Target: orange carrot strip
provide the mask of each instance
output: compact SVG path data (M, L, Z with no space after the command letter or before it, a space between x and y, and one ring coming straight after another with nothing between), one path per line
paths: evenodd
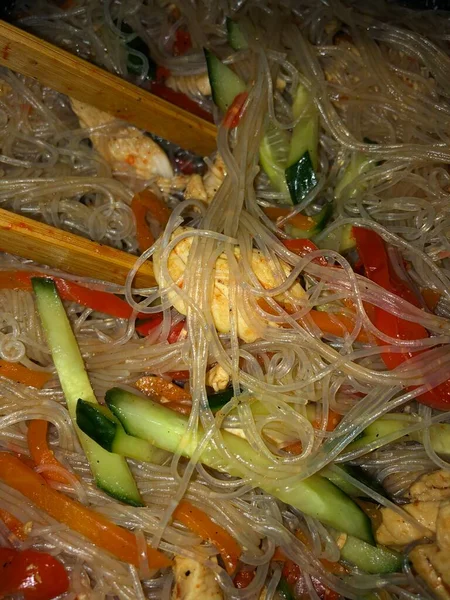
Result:
M135 194L134 199L137 199L141 205L145 207L147 211L149 211L151 216L164 228L167 223L171 213L171 211L164 201L161 199L154 193L147 189L145 189Z
M272 557L273 562L274 561L284 562L288 559L287 558L284 553L280 547L276 547L275 551Z
M349 334L354 328L354 321L346 315L340 314L339 315L335 314L331 315L325 312L315 310L311 310L308 314L310 315L314 322L322 331L342 338L345 334ZM360 331L357 336L356 340L363 343L367 343L369 340L365 331Z
M22 541L26 540L27 535L24 524L18 519L13 515L4 509L0 508L0 518L4 523L9 530L18 538Z
M29 421L27 435L27 441L31 457L37 465L49 465L58 467L68 473L66 477L62 473L50 471L42 475L46 480L50 480L62 483L71 483L74 476L68 472L65 468L55 457L53 452L49 447L47 442L48 420L35 420Z
M330 409L329 409L328 413L328 417L326 431L332 431L335 429L342 419L342 415L339 414ZM316 419L312 422L313 427L317 429L320 427L320 420Z
M237 543L229 533L210 519L203 511L196 507L186 500L182 500L173 513L173 517L185 525L204 540L212 542L216 547L222 558L229 574L235 571L241 551Z
M0 479L9 486L22 494L32 502L59 522L65 524L82 535L120 560L138 567L140 563L140 559L136 537L133 533L113 523L98 513L50 487L42 477L23 463L16 456L0 451ZM167 567L171 565L172 561L159 551L147 546L147 552L149 568L156 569Z
M313 228L316 224L313 218L298 213L291 218L286 222L298 229L304 230L308 230ZM292 213L292 208L273 207L267 207L262 210L272 220L286 217L291 211Z
M424 288L421 292L426 305L429 310L434 311L436 308L441 298L441 293L434 290L430 288Z
M26 367L18 363L14 363L3 360L0 360L0 375L19 383L40 389L52 378L52 374L48 372L33 370Z
M143 252L149 248L153 244L155 240L153 235L146 220L147 208L141 203L136 195L132 198L131 207L133 213L135 217L136 225L136 234L138 243L139 251Z
M146 376L137 380L135 384L138 390L151 397L156 396L162 397L171 402L191 401L192 399L189 392L173 383L166 380L160 377L154 376Z

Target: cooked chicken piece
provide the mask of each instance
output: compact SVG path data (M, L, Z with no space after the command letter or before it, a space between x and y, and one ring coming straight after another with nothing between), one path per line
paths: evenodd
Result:
M450 573L450 505L450 501L441 502L437 520L436 533L436 540L438 545L443 551L447 552L448 559L449 571Z
M199 562L190 558L176 556L174 562L173 570L175 582L172 594L172 600L223 600L223 594L215 578L214 573Z
M221 185L225 177L226 173L226 168L222 158L219 153L217 154L213 164L203 178L203 182L205 187L208 202L210 202L217 192Z
M113 134L102 132L92 133L90 137L96 149L115 170L132 169L138 178L146 180L156 176L161 176L167 178L173 178L173 170L168 158L162 148L140 130L129 126L115 128ZM71 105L83 128L93 128L112 123L116 120L113 116L96 108L71 98Z
M203 182L201 175L197 174L194 174L190 177L184 192L184 196L187 201L193 199L202 201L207 203L207 194Z
M436 532L436 524L439 508L439 502L416 502L403 506L403 509L416 519L419 525L416 526L391 509L389 508L382 508L380 514L382 518L382 522L376 532L376 538L378 543L391 546L402 546L425 537L433 537L434 532Z
M448 551L443 551L435 544L419 545L413 548L409 555L415 570L422 579L426 582L437 598L441 600L450 600L450 557Z
M170 178L164 177L157 177L155 181L156 186L160 189L161 193L165 196L175 192L184 192L189 183L192 176L190 175L185 175L181 174Z
M450 471L446 471L442 469L421 476L410 488L408 496L411 500L426 501L437 501L446 499L450 499Z
M183 93L187 95L196 96L211 96L211 88L209 80L208 73L200 73L202 74L183 76L170 76L165 80L165 85L175 91Z
M227 388L230 380L230 377L226 371L218 364L217 364L209 370L206 375L206 385L210 386L217 392L223 390Z
M228 333L230 329L229 276L228 261L224 254L217 259L215 267L213 296L211 300L211 310L216 329L221 333ZM183 285L183 277L193 240L191 236L180 241L170 253L168 261L168 269L171 277L181 288ZM272 267L264 256L257 250L253 250L252 257L252 268L261 285L266 289L276 288L281 282L276 276ZM259 338L261 330L268 324L263 318L252 314L252 325L254 321L254 329L246 320L238 309L237 322L237 328L239 337L246 342L252 342ZM296 300L303 300L306 295L299 283L295 283L290 289L288 293L281 294L274 298L281 304L289 303L289 294ZM155 253L154 260L155 276L160 286L165 287L170 283L163 279L159 265L161 249ZM186 314L186 308L182 299L174 292L169 292L170 300L175 308L182 314ZM173 234L172 239L184 232L189 231L189 228L178 228ZM286 263L280 263L286 276L292 271ZM240 251L237 247L234 252L238 263L240 258Z

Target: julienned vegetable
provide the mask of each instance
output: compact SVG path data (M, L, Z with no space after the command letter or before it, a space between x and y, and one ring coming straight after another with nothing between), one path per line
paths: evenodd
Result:
M31 468L27 466L18 458L6 452L0 452L0 480L22 494L38 507L43 510L57 521L66 525L84 536L92 542L110 553L120 560L139 567L140 561L136 536L131 532L111 522L104 516L50 487L41 476ZM146 550L149 567L153 569L163 568L171 565L171 561L159 551L147 546Z
M359 256L364 266L366 276L386 290L418 307L420 306L416 297L408 282L399 277L390 262L384 240L374 231L358 227L353 227L352 232L355 239ZM429 337L428 331L420 324L403 319L378 307L374 307L374 325L385 334L397 339L408 340L415 340ZM442 383L419 396L417 400L435 409L446 410L450 409L450 378ZM418 354L426 352L406 352L400 353L382 352L381 357L388 369L394 369ZM382 340L377 340L380 345L387 345Z
M18 363L14 363L3 360L0 359L0 376L4 377L22 384L40 389L53 377L52 373L30 369Z
M398 414L394 416L384 416L378 419L365 428L360 437L347 446L346 451L353 451L364 447L375 442L379 442L376 447L384 445L386 436L393 436L392 440L400 440L421 442L422 434L420 430L407 434L405 432L406 428L412 425L420 423L419 418L412 415ZM436 423L429 428L430 441L433 449L436 453L444 455L450 455L450 424L444 423Z
M174 519L181 522L204 540L213 543L219 552L226 567L228 573L232 574L236 569L241 550L234 538L223 528L211 520L209 516L186 500L182 500L178 505L173 514Z
M293 117L298 120L291 135L272 121L268 120L263 138L260 145L260 163L274 186L283 193L287 201L297 204L312 190L317 183L316 171L318 164L319 123L318 113L310 94L303 86L298 86L293 105ZM246 98L247 87L244 81L229 67L210 51L205 49L205 54L213 100L223 113L227 113L223 123L227 128L237 124L236 118ZM234 33L230 36L234 43L237 32L236 25L231 21L228 26ZM230 117L227 111L232 107L236 98L240 99L234 114Z
M76 424L76 404L79 398L85 399L97 405L97 400L91 386L79 348L63 305L57 291L55 283L50 279L33 278L32 283L36 298L37 307L45 335L61 384L72 420ZM77 429L80 441L88 459L93 474L98 486L110 495L126 503L138 506L142 505L142 501L134 479L125 460L122 456L108 452L83 433Z
M320 476L314 476L300 482L290 489L284 489L267 479L256 478L254 484L277 496L283 501L293 506L333 527L359 537L371 543L373 538L369 519L355 503L332 484ZM144 439L156 446L171 452L176 452L187 430L188 418L158 404L118 388L114 388L107 392L106 399L109 408L120 421L128 434ZM243 439L223 431L224 442L236 456L245 456L246 460L259 467L266 468L269 462L260 455ZM208 446L199 458L200 462L234 476L243 476L237 464L227 464L212 446ZM185 457L192 455L202 434L200 429L197 439L187 440L183 445L182 452Z
M49 447L47 441L48 421L35 419L29 422L27 434L27 442L32 460L39 466L47 466L58 467L54 471L50 470L44 474L43 478L62 483L71 483L74 476L68 473L61 463L56 458L53 452Z
M16 271L0 271L0 289L10 289L17 290L32 291L32 279L42 277L53 280L60 296L63 300L67 300L106 314L119 318L127 319L131 317L132 313L132 308L123 300L113 294L91 289L68 280L41 272L33 271Z
M26 600L51 600L67 592L69 588L69 577L62 563L50 554L29 549L20 551L12 548L0 547L0 598L6 598L19 594Z

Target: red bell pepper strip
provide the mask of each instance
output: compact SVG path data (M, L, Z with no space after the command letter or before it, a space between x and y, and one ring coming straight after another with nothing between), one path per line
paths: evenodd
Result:
M212 123L213 123L213 119L212 115L199 106L196 102L183 93L177 92L166 86L162 83L157 81L152 81L150 84L150 91L157 96L203 119Z
M162 323L163 318L161 314L156 314L147 319L141 323L137 324L136 331L141 335L145 337L149 335L152 331ZM183 320L172 326L169 332L167 340L171 344L177 342L180 335L182 331L185 326L185 318Z
M373 281L388 291L406 300L415 306L420 307L419 303L412 290L405 281L399 278L391 266L388 256L386 246L382 238L374 231L358 227L353 227L352 232L356 242L359 256L364 266L366 276ZM428 332L422 325L402 319L378 307L374 307L372 322L383 333L393 338L404 340L415 340L429 337ZM450 380L448 380L422 394L417 400L433 408L441 410L450 410ZM406 351L401 353L382 353L381 357L388 369L394 369L413 357L427 352L410 352ZM377 340L378 345L387 345L383 340Z
M232 103L229 107L227 111L223 120L223 125L225 128L232 129L238 125L241 118L244 112L244 106L246 101L248 97L248 93L249 92L245 91L238 94L234 99Z
M173 47L173 56L180 56L186 54L192 47L192 41L190 36L189 31L183 28L179 28L176 32Z
M112 316L126 319L130 317L132 313L132 309L125 301L110 293L100 291L92 290L87 287L77 284L71 281L42 272L22 271L0 271L0 289L7 289L32 291L31 279L34 277L45 277L53 280L57 286L60 296L64 299Z
M0 598L6 598L19 592L27 600L51 600L68 591L69 585L69 578L63 565L54 557L49 554L32 550L26 550L20 551L8 548L0 548Z
M297 238L295 239L284 239L283 242L284 246L294 253L302 257L319 249L311 240L304 238ZM319 257L314 261L320 264L326 266L328 261L323 257Z

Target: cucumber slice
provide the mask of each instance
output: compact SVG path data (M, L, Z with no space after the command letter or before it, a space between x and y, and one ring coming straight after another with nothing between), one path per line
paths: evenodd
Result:
M288 200L290 193L287 184L285 172L285 168L289 151L289 136L287 132L281 129L271 121L267 124L265 134L260 145L260 163L265 172L276 189L284 194Z
M308 90L304 86L300 84L297 89L292 108L294 119L301 118L295 126L292 134L289 157L287 165L290 166L297 162L308 150L313 169L317 171L318 165L319 127L319 113Z
M380 440L379 446L384 445L383 438L392 434L397 434L395 440L414 441L421 443L422 433L418 431L408 434L402 432L418 418L410 415L403 419L394 419L387 417L381 417L371 424L362 432L362 436L347 446L346 450L349 451L357 450L374 442ZM433 450L439 454L446 455L450 455L450 424L444 423L435 424L430 427L430 439Z
M108 451L137 460L148 462L152 462L153 448L148 442L126 434L122 426L118 420L107 407L96 404L79 399L76 408L76 418L78 427L87 435Z
M231 19L227 17L226 21L227 35L227 40L232 49L236 51L243 50L248 48L248 43L246 38L239 24Z
M368 496L352 483L344 476L346 474L352 477L381 495L385 495L385 490L380 484L365 473L361 468L344 465L339 466L334 465L332 470L330 467L326 467L320 471L320 474L325 477L349 496L366 498Z
M359 568L371 574L389 573L401 571L402 565L402 556L396 552L383 546L374 546L363 541L353 536L348 536L347 540L341 551L341 559L345 560L355 565Z
M188 428L188 421L186 417L148 399L144 399L129 392L118 388L107 391L106 398L107 405L122 424L127 433L145 440L158 447L171 452L181 449L183 456L190 457L195 452L198 442L204 435L200 427L195 437L185 438ZM255 477L253 484L273 494L283 501L337 529L361 538L372 544L373 539L370 521L363 511L347 496L329 481L317 474L298 483L294 487L286 489L269 480ZM223 440L232 453L243 456L251 463L263 468L269 465L268 461L251 447L247 441L223 430ZM238 477L243 475L238 466L223 459L213 446L209 444L202 453L198 460L211 467Z
M297 162L288 167L285 172L286 179L291 199L294 204L299 204L317 184L317 179L311 160L310 155L307 149Z
M220 61L218 57L208 50L204 49L208 72L209 79L211 87L213 100L220 110L225 113L232 103L236 96L246 90L246 84L232 69Z
M340 198L344 189L348 186L360 175L368 170L373 163L371 163L370 158L365 154L361 152L354 152L349 163L345 169L345 170L335 189L335 198L338 199ZM364 188L356 186L350 192L349 198L355 197Z
M33 278L32 283L36 298L37 307L44 331L61 384L70 414L84 451L88 459L92 473L98 486L111 496L125 503L137 506L144 506L133 477L125 459L121 456L106 451L76 427L76 404L80 397L96 404L97 400L88 377L80 351L65 310L53 281L48 279L38 278Z

